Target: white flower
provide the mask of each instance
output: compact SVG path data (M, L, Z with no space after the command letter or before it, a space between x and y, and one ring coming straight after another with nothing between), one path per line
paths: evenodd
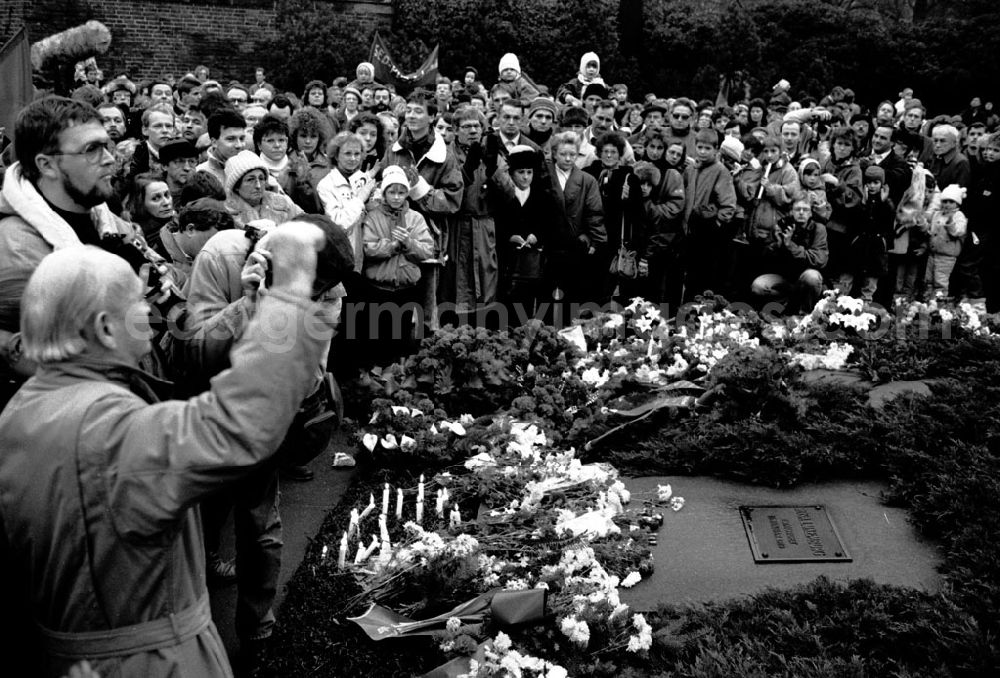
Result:
M465 426L471 425L474 421L474 417L470 414L466 413L466 414L461 415L459 419L459 423L463 424Z
M671 502L670 506L672 510L677 511L681 510L685 503L684 497L675 497L670 500Z
M647 650L652 646L652 629L641 614L636 614L633 618L633 627L639 632L635 635L631 635L628 642L627 651L634 653Z
M400 448L405 451L415 448L417 444L415 439L405 434L400 437Z
M585 370L581 375L581 380L590 385L598 388L604 385L609 379L606 369L603 373L595 367L592 367Z
M644 332L649 331L653 328L654 320L647 316L643 316L638 318L634 321L635 325L638 330Z
M446 630L452 633L456 633L461 629L462 623L460 619L456 617L449 617L446 622Z
M658 500L662 502L667 501L671 498L672 494L672 488L670 484L665 485L657 485L657 496Z
M398 444L397 440L394 434L388 434L382 439L381 443L383 447L388 450L397 448Z
M630 588L634 586L641 581L641 577L640 573L636 571L632 571L621 581L620 586L623 588Z
M374 434L370 433L366 433L363 437L362 441L365 448L369 449L369 452L373 452L379 441L378 436Z
M579 645L584 649L589 642L590 636L590 631L586 621L581 620L573 616L569 616L563 618L560 622L560 629L565 636L572 642Z
M548 669L544 675L544 678L568 678L568 673L566 669L560 666L556 665L549 664Z
M512 644L510 637L508 635L501 631L496 636L493 643L495 649L502 654L505 654L510 651Z
M604 324L604 328L611 329L616 328L620 326L624 323L624 317L620 314L609 314L608 319Z

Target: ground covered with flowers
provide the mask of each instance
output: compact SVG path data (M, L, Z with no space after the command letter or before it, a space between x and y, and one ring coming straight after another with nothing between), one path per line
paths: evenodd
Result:
M291 582L263 675L419 676L568 676L983 676L1000 674L1000 351L995 320L968 305L914 304L891 314L830 293L805 317L773 319L709 296L669 320L640 299L618 313L605 313L562 332L537 324L502 333L472 328L444 328L405 361L368 374L352 393L361 470L346 498L330 515ZM749 483L785 484L842 478L873 478L888 484L887 502L906 507L918 529L941 545L947 592L935 595L859 581L847 586L819 580L793 591L771 591L748 600L689 609L630 610L617 595L656 568L648 549L660 526L684 509L683 486L631 497L620 474L712 475ZM931 397L901 396L876 410L867 401L870 386L898 380L923 380L931 387ZM815 374L849 375L849 379L815 380Z

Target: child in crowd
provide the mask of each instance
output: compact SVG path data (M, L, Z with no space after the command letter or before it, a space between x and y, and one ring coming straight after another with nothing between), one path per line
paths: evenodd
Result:
M375 208L368 211L364 223L364 259L363 275L369 286L368 300L375 305L386 305L390 308L379 311L377 321L377 334L372 338L383 350L372 353L380 359L390 360L405 353L412 345L411 332L415 309L421 306L424 295L420 283L422 273L420 263L434 256L434 239L423 216L407 207L407 199L410 189L410 182L401 166L391 165L384 170L381 184L382 200Z
M888 271L888 240L892 238L895 219L894 206L889 202L884 170L877 166L870 166L864 171L862 201L852 228L847 232L850 239L846 268L840 273L838 285L841 293L849 295L856 281L861 280L860 296L866 301L872 302L879 280Z
M808 198L812 209L812 218L819 223L826 224L832 212L832 207L827 198L824 182L821 177L821 166L819 161L814 158L806 157L800 164L798 170L801 187Z
M936 204L939 193L934 178L919 162L913 171L910 185L904 193L897 208L893 243L889 255L890 265L895 272L895 298L913 299L918 296L922 285L928 250L927 217L931 206Z
M947 297L949 292L949 280L957 258L961 252L963 239L967 229L967 218L959 209L966 194L966 189L952 183L941 192L939 208L928 214L929 242L929 256L925 278L928 297Z

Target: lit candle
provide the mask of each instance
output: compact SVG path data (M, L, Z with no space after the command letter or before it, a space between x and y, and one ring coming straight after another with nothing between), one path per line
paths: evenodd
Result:
M422 473L419 480L417 498L418 503L422 504L424 500L424 476Z
M359 526L360 519L358 510L356 508L352 508L350 516L350 520L348 530L348 534L352 536L357 530Z
M343 569L345 566L348 547L348 541L349 537L347 532L344 532L340 545L338 560L338 568Z
M402 489L397 489L396 514L396 519L401 521L403 510L403 493Z
M325 560L326 555L327 556L328 551L328 547L329 546L325 545L322 547L321 554L321 560Z
M422 524L423 516L423 505L422 501L418 501L416 505L416 513L415 522L418 524Z
M390 493L390 487L387 482L384 487L382 498L382 509L381 513L384 515L388 514L389 507Z

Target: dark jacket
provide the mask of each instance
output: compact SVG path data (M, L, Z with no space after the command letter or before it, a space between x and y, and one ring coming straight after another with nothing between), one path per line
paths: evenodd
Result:
M791 278L796 278L804 271L808 269L822 270L827 264L829 253L825 226L811 219L804 225L790 223L790 218L779 223L779 229L793 228L791 240L787 245L777 235L766 245L762 254L762 264L765 270L772 271Z

